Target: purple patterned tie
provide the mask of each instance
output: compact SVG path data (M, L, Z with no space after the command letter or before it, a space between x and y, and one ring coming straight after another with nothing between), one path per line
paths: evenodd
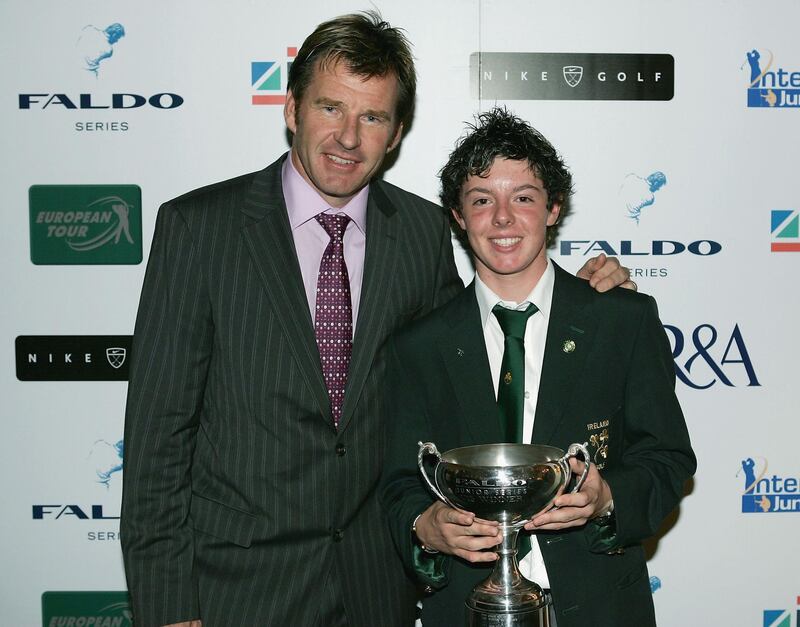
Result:
M322 366L323 376L328 390L334 426L338 428L352 349L352 309L349 278L343 252L343 235L350 220L349 216L321 213L315 217L330 237L330 241L323 254L319 271L316 295L315 322L315 333Z

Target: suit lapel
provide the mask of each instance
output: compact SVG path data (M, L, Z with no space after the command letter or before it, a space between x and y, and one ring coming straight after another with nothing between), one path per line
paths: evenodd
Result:
M578 394L580 390L572 390L578 383L578 376L591 348L597 321L589 314L589 304L595 295L586 288L585 282L570 275L553 263L555 270L555 282L538 397L533 436L533 443L548 444L563 417L573 394Z
M256 175L242 210L246 217L243 233L248 249L272 304L274 313L289 340L288 344L306 382L313 394L323 417L330 417L329 399L323 377L309 309L282 190L281 170L284 157Z
M494 443L503 441L500 419L491 378L491 374L473 282L446 306L448 310L447 320L455 321L438 338L437 344L460 409L460 415L474 443Z
M384 338L390 306L386 298L387 293L386 286L390 284L394 275L397 255L399 223L402 219L396 208L386 196L380 187L380 183L376 182L370 186L367 210L367 230L363 280L359 306L359 317L357 321L352 354L339 429L344 431L352 417L376 354Z

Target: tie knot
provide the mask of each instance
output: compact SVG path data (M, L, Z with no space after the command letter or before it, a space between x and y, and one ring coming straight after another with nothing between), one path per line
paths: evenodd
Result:
M523 310L517 310L506 308L499 304L494 307L492 312L496 317L505 336L510 336L522 340L524 339L524 333L528 318L538 311L538 307L531 303Z
M350 217L342 214L319 213L315 218L319 222L331 239L333 241L341 242L347 226L350 221Z

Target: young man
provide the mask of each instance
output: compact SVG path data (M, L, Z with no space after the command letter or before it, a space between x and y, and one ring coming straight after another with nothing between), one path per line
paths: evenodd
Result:
M394 551L374 490L383 465L385 369L382 346L388 334L448 300L462 287L454 266L448 222L440 207L374 178L388 152L397 146L415 98L415 72L409 46L402 33L373 14L343 16L322 24L307 38L290 70L285 120L293 136L291 151L264 170L198 190L164 204L159 213L136 325L125 432L126 453L121 528L127 578L137 627L177 624L208 627L246 625L397 626L413 624L416 595ZM627 273L615 262L603 265L590 279L599 290L627 280Z
M530 442L566 448L570 443L588 441L593 463L581 492L559 496L553 509L528 523L533 548L521 561L521 571L552 594L558 627L642 627L654 624L654 612L641 540L653 534L682 497L684 484L696 468L684 419L674 393L674 368L669 347L652 298L622 289L600 294L556 266L546 254L547 229L554 226L571 191L571 177L555 150L536 130L503 109L481 114L478 123L456 147L442 171L442 200L467 236L478 272L474 282L450 302L399 332L387 345L387 462L380 493L389 516L393 539L406 566L432 593L423 602L424 627L456 625L464 614L464 601L474 585L486 577L497 556L491 550L500 540L498 526L438 502L422 483L416 461L418 441L432 441L443 451L456 447L505 441Z

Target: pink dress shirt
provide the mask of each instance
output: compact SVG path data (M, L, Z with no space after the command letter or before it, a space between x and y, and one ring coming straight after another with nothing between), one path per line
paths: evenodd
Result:
M368 186L364 187L342 208L332 209L319 194L299 173L292 162L291 152L283 163L282 174L283 192L307 299L313 322L315 315L317 280L322 257L330 239L324 229L314 218L320 213L345 214L351 218L343 237L345 262L347 266L351 293L354 333L358 315L365 257Z

